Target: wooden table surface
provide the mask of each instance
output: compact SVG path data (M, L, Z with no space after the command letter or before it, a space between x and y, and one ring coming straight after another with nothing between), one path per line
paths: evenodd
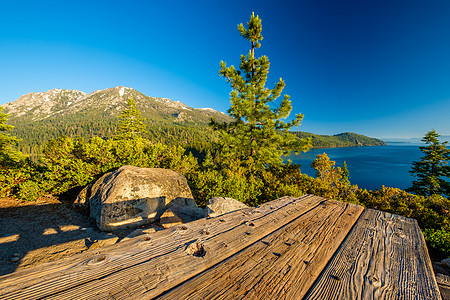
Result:
M203 219L132 239L94 251L90 251L61 260L47 263L0 277L0 299L351 299L441 299L422 234L415 220L350 204L309 195L296 198L284 197L257 207L240 210L217 217Z

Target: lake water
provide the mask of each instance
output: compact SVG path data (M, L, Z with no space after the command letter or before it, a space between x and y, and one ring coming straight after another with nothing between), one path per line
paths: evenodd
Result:
M336 166L342 166L345 160L350 174L350 183L359 185L359 187L373 190L382 186L404 189L410 187L414 179L409 172L411 169L413 161L419 161L423 154L418 147L422 144L400 143L393 143L386 146L360 147L332 148L328 149L312 149L308 152L297 155L291 155L287 157L293 162L301 165L302 173L315 177L315 170L310 167L312 162L318 154L326 153L330 159L336 162Z

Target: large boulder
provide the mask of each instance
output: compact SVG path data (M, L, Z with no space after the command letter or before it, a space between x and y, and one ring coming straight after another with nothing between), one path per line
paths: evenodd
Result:
M205 217L215 217L227 213L241 209L246 208L248 208L248 206L241 202L231 198L221 197L212 197L208 202L205 209Z
M89 201L90 211L90 216L95 219L99 228L104 231L111 231L135 227L155 221L161 216L167 207L175 206L186 206L197 207L193 198L185 177L171 170L155 168L140 168L132 166L124 166L114 171L103 175L91 188Z

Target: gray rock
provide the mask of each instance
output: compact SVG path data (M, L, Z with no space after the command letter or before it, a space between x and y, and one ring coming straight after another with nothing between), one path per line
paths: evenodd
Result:
M91 234L94 233L94 228L90 227L82 227L84 228L80 228L80 230L86 232L87 234Z
M109 238L96 240L90 245L88 250L92 250L103 247L107 246L112 245L118 242L119 238L116 236L114 236Z
M171 208L168 208L163 214L160 219L160 223L162 227L167 228L169 228L184 223L182 219L178 217L176 213L175 214Z
M149 234L153 233L157 231L155 228L151 227L152 228L142 229L140 228L133 231L124 238L123 237L122 241L125 241L140 235Z
M208 202L206 206L205 211L204 213L205 217L214 217L225 214L226 213L250 207L243 203L234 199L230 198L222 197L212 197Z
M95 219L99 228L104 231L111 231L135 227L155 221L162 215L166 208L174 205L183 206L197 207L193 198L185 177L171 170L155 168L141 168L130 166L125 166L104 175L91 187L91 197L89 198L90 210L90 216Z
M126 238L128 238L129 239L143 234L143 229L136 229L126 236Z
M192 206L182 206L176 205L178 206L174 206L170 207L171 211L179 217L183 222L184 223L192 222L193 221L198 220L204 217L204 209Z
M450 258L448 258L441 261L441 263L445 266L449 268L450 268Z
M92 184L90 184L83 188L83 189L78 195L72 206L76 210L81 212L86 215L89 215L89 200L91 192Z
M167 228L182 224L182 223L186 223L194 221L200 219L204 217L204 210L201 208L190 206L185 206L175 205L177 206L172 206L166 210L163 214L160 219L160 224L165 228Z

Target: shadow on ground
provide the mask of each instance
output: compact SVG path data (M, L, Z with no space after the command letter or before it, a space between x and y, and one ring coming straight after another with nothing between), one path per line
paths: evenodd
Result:
M0 198L0 276L28 267L62 258L86 251L93 245L115 237L113 234L102 232L97 229L93 220L71 209L71 202L53 198L47 198L31 203L9 198Z

